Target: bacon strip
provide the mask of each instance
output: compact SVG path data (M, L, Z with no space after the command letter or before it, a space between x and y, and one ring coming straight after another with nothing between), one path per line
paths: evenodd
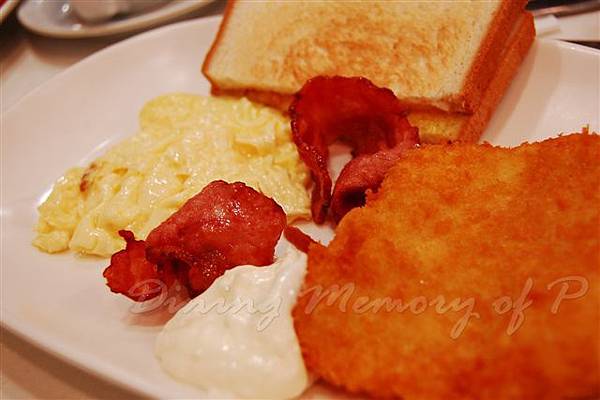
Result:
M147 253L148 259L159 264L173 260L188 267L188 286L195 293L199 293L207 289L215 278L223 274L225 270L238 265L270 265L273 261L275 246L286 224L286 217L282 208L274 201L240 182L231 184L221 181L215 181L208 185L197 195L184 204L182 208L150 233L147 239L148 249Z
M133 233L126 230L122 230L118 233L126 242L126 248L112 255L110 264L102 274L107 279L108 285L112 292L123 294L136 301L144 301L157 296L160 292L165 281L172 283L171 269L159 270L157 265L148 261L145 256L146 248L146 243L142 240L135 240Z
M104 272L109 287L114 292L123 294L136 301L144 301L156 296L161 292L156 290L156 281L169 288L176 279L194 296L206 290L216 278L222 275L226 270L238 265L267 265L272 263L276 244L286 224L286 218L283 209L274 201L240 182L230 184L222 181L215 181L208 185L198 194L189 200L175 213L150 233L145 242L134 240L132 232L120 233L127 241L127 248L113 255L110 266ZM134 294L131 288L137 288Z
M314 222L323 223L330 205L332 181L327 168L329 154L328 146L338 139L342 139L353 147L355 156L363 154L372 154L382 150L390 149L401 143L408 134L406 130L411 128L406 119L405 110L393 93L388 89L377 87L368 80L360 77L351 78L337 77L317 77L309 80L295 96L290 109L292 133L300 155L310 170L315 184L313 189L311 209Z
M299 250L307 254L309 249L310 244L319 243L295 226L287 226L284 231L284 235L287 240Z
M337 179L334 188L331 203L331 212L335 221L339 222L344 215L353 208L363 206L365 203L367 190L377 191L386 173L401 157L406 150L413 148L419 144L418 129L410 127L404 131L406 134L402 141L393 148L388 150L382 150L373 154L367 154L358 156L347 163Z

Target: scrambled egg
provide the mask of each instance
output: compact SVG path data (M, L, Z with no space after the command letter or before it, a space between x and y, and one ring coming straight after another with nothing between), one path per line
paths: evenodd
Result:
M181 207L185 201L200 191L212 180L241 181L274 199L285 211L289 220L309 217L308 171L300 159L291 137L288 120L277 112L246 100L206 97L184 94L172 94L159 97L148 102L141 111L139 132L110 149L87 168L72 168L58 180L48 198L39 208L39 220L34 245L50 253L71 249L81 253L108 256L124 247L124 241L117 235L120 229L132 230L137 238L145 238L149 232Z

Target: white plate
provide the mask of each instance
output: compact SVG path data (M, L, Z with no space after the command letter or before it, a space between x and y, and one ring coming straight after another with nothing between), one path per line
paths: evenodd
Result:
M119 19L114 19L104 22L92 24L87 24L78 19L71 9L68 0L26 0L19 9L17 15L20 22L29 29L41 35L62 38L76 38L105 36L137 31L176 19L203 7L215 0L173 0L155 9L138 13Z
M0 24L3 22L18 4L20 0L6 0L0 7Z
M130 302L122 296L112 295L105 286L101 273L107 262L103 260L78 258L70 254L50 255L40 252L30 245L37 217L36 207L54 181L69 167L86 163L116 141L136 131L138 113L144 102L160 94L177 91L207 94L210 86L200 73L200 65L218 27L219 18L210 18L170 25L121 42L90 57L61 74L27 96L2 116L2 199L1 212L2 234L2 284L1 321L7 327L52 352L90 371L152 397L171 398L201 397L202 393L190 387L177 383L162 372L153 355L153 343L161 326L149 319L137 318L129 312ZM600 52L560 42L537 41L490 124L484 139L496 144L515 145L527 140L537 140L563 132L579 131L586 124L597 131L599 123L599 82Z

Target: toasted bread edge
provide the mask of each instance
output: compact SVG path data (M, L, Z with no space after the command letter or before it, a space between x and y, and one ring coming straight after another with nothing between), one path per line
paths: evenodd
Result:
M229 22L229 17L237 0L228 0L220 25L215 38L208 52L205 57L204 61L201 68L201 71L206 78L211 84L213 88L217 86L215 81L210 75L210 66L214 55L217 49L220 45L225 31Z
M508 47L507 51L501 52L503 58L502 67L497 70L485 92L483 100L474 114L468 120L459 135L458 140L465 142L475 142L479 139L488 123L494 111L500 102L514 78L519 68L523 62L535 38L535 30L533 16L528 12L523 12L523 19L514 37Z
M457 98L447 100L448 104L454 104L458 106L449 110L450 111L474 113L478 108L484 96L490 81L503 61L501 57L513 29L519 21L520 14L522 14L527 2L526 0L504 0L501 7L492 21L466 76L461 93Z

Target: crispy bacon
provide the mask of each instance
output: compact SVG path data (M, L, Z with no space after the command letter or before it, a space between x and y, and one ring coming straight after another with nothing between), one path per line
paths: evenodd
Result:
M230 184L222 181L214 181L189 200L175 213L150 233L146 241L135 240L131 232L123 231L119 233L128 241L126 249L114 254L109 267L104 272L109 287L114 292L123 294L136 301L143 301L156 296L161 292L155 288L162 282L164 288L171 286L176 279L194 296L206 290L216 278L232 267L245 264L266 265L273 263L274 248L286 224L286 218L283 209L274 201L240 182Z
M310 244L317 243L315 240L305 233L298 228L293 226L287 226L284 231L284 235L287 240L299 250L307 254L309 249Z
M170 268L163 268L159 269L157 265L147 260L145 255L146 251L146 243L142 240L135 240L133 232L122 230L118 233L126 242L126 248L112 255L110 265L105 270L103 275L107 280L109 288L116 293L121 293L136 301L145 301L158 295L162 289L162 286L168 283L169 285L174 281L174 277Z
M315 184L313 189L311 210L314 222L321 223L325 221L327 211L330 205L332 181L327 168L329 154L328 146L338 139L342 139L353 147L353 155L372 154L379 151L393 148L408 136L407 129L414 129L407 123L405 110L393 93L388 89L377 87L368 80L360 77L349 78L337 77L317 77L308 81L296 95L290 107L291 125L294 139L301 157L310 170Z
M335 221L339 222L344 215L353 208L363 206L365 202L367 190L373 191L377 191L386 173L401 157L404 152L408 149L413 148L419 143L418 130L410 127L404 130L406 136L392 149L381 150L373 154L366 154L358 156L347 163L336 180L331 201L331 212Z
M149 260L159 264L174 260L189 266L188 279L189 286L196 294L207 289L215 278L223 274L225 270L237 265L249 264L254 265L267 265L273 262L274 248L286 224L286 217L282 208L274 201L240 182L231 184L221 181L215 181L208 185L197 195L184 204L182 208L150 233L147 239L147 255Z

